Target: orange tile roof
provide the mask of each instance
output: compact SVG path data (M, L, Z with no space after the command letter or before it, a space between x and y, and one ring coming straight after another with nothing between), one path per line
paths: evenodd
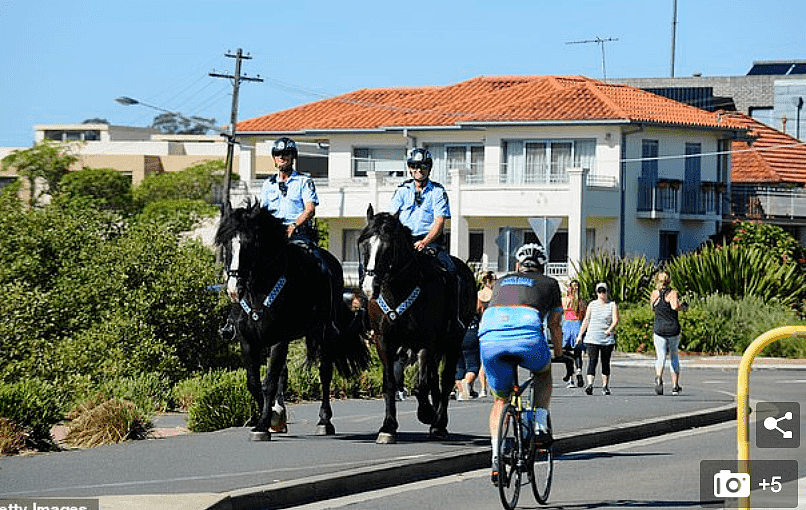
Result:
M755 140L750 145L745 141L732 141L731 182L738 183L770 184L775 183L806 183L806 147L795 138L762 123L749 116L736 112L723 113L724 116L729 117L733 122L740 123L748 130L748 135Z
M394 127L426 127L453 126L469 123L572 121L608 121L641 122L669 125L734 129L738 127L714 113L695 108L627 85L611 84L580 76L513 76L487 77L483 76L448 86L372 89L364 89L267 115L242 121L236 125L239 133L271 132L282 133L329 130L367 130Z

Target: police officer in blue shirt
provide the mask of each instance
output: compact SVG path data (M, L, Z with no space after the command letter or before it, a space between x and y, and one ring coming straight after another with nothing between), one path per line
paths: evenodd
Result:
M441 184L429 179L433 164L432 154L424 148L412 148L407 156L407 164L411 177L398 186L387 209L390 214L399 214L400 222L412 230L414 241L414 248L419 251L434 252L437 259L448 274L447 283L454 292L448 292L449 304L453 311L456 327L463 327L458 316L458 297L459 285L456 268L446 248L443 232L445 222L451 215L447 192Z
M414 237L414 248L419 251L428 248L434 250L439 261L451 274L455 274L455 267L446 249L443 233L444 223L451 215L447 192L442 185L429 179L433 163L431 153L423 148L414 148L408 153L407 164L412 178L405 181L398 186L387 209L390 214L399 213L399 218L402 224L410 228Z
M329 269L316 242L318 238L313 223L316 207L319 203L314 181L310 176L299 173L294 168L294 161L299 157L296 142L288 137L281 137L275 141L272 147L272 157L279 172L264 181L259 198L261 205L273 212L274 216L283 220L287 228L287 234L291 241L305 246L318 263L329 285L332 281ZM323 307L327 310L329 318L326 325L325 338L335 338L339 333L336 318L336 307L340 302L340 296L333 295L336 290L331 287L324 300Z

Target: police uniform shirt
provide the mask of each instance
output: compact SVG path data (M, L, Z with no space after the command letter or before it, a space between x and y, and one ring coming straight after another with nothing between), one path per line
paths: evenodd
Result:
M294 223L298 216L304 211L306 203L311 202L316 206L319 202L313 179L306 175L299 174L296 170L292 172L288 179L281 183L275 174L264 181L260 195L260 202L262 206L274 212L275 217L283 219L285 224ZM282 192L281 188L284 183L287 192Z
M414 236L422 236L427 234L433 225L435 217L443 217L447 219L451 218L447 192L441 184L428 180L421 194L417 198L414 179L408 179L397 188L386 211L392 214L400 212L400 220L402 224L410 228Z

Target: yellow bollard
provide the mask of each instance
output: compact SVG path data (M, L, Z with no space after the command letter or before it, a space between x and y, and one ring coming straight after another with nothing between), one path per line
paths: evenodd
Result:
M760 351L769 344L777 340L797 336L806 336L806 326L783 326L769 331L759 336L748 346L743 355L739 366L737 386L737 441L739 472L750 474L749 412L749 389L751 364ZM740 508L746 510L750 508L750 498L741 498Z

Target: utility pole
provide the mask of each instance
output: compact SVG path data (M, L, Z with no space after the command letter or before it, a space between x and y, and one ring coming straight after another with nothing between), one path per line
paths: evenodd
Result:
M600 45L602 54L602 61L603 81L607 81L606 75L605 54L605 50L604 43L609 42L613 42L618 41L618 38L612 38L604 39L598 37L592 40L587 40L566 42L565 44L575 44L596 43Z
M226 162L225 187L225 200L224 204L227 212L231 209L230 196L230 189L231 177L234 155L235 135L237 119L239 95L239 89L241 81L264 82L260 77L252 78L241 75L241 61L253 58L250 56L244 55L242 49L238 48L235 54L227 53L225 56L229 58L236 58L234 75L212 72L208 74L213 77L231 79L233 84L233 90L231 112L229 131L227 135L228 140Z
M673 15L672 20L671 43L671 64L670 77L674 78L675 74L675 58L676 36L677 14L677 0L673 0Z

